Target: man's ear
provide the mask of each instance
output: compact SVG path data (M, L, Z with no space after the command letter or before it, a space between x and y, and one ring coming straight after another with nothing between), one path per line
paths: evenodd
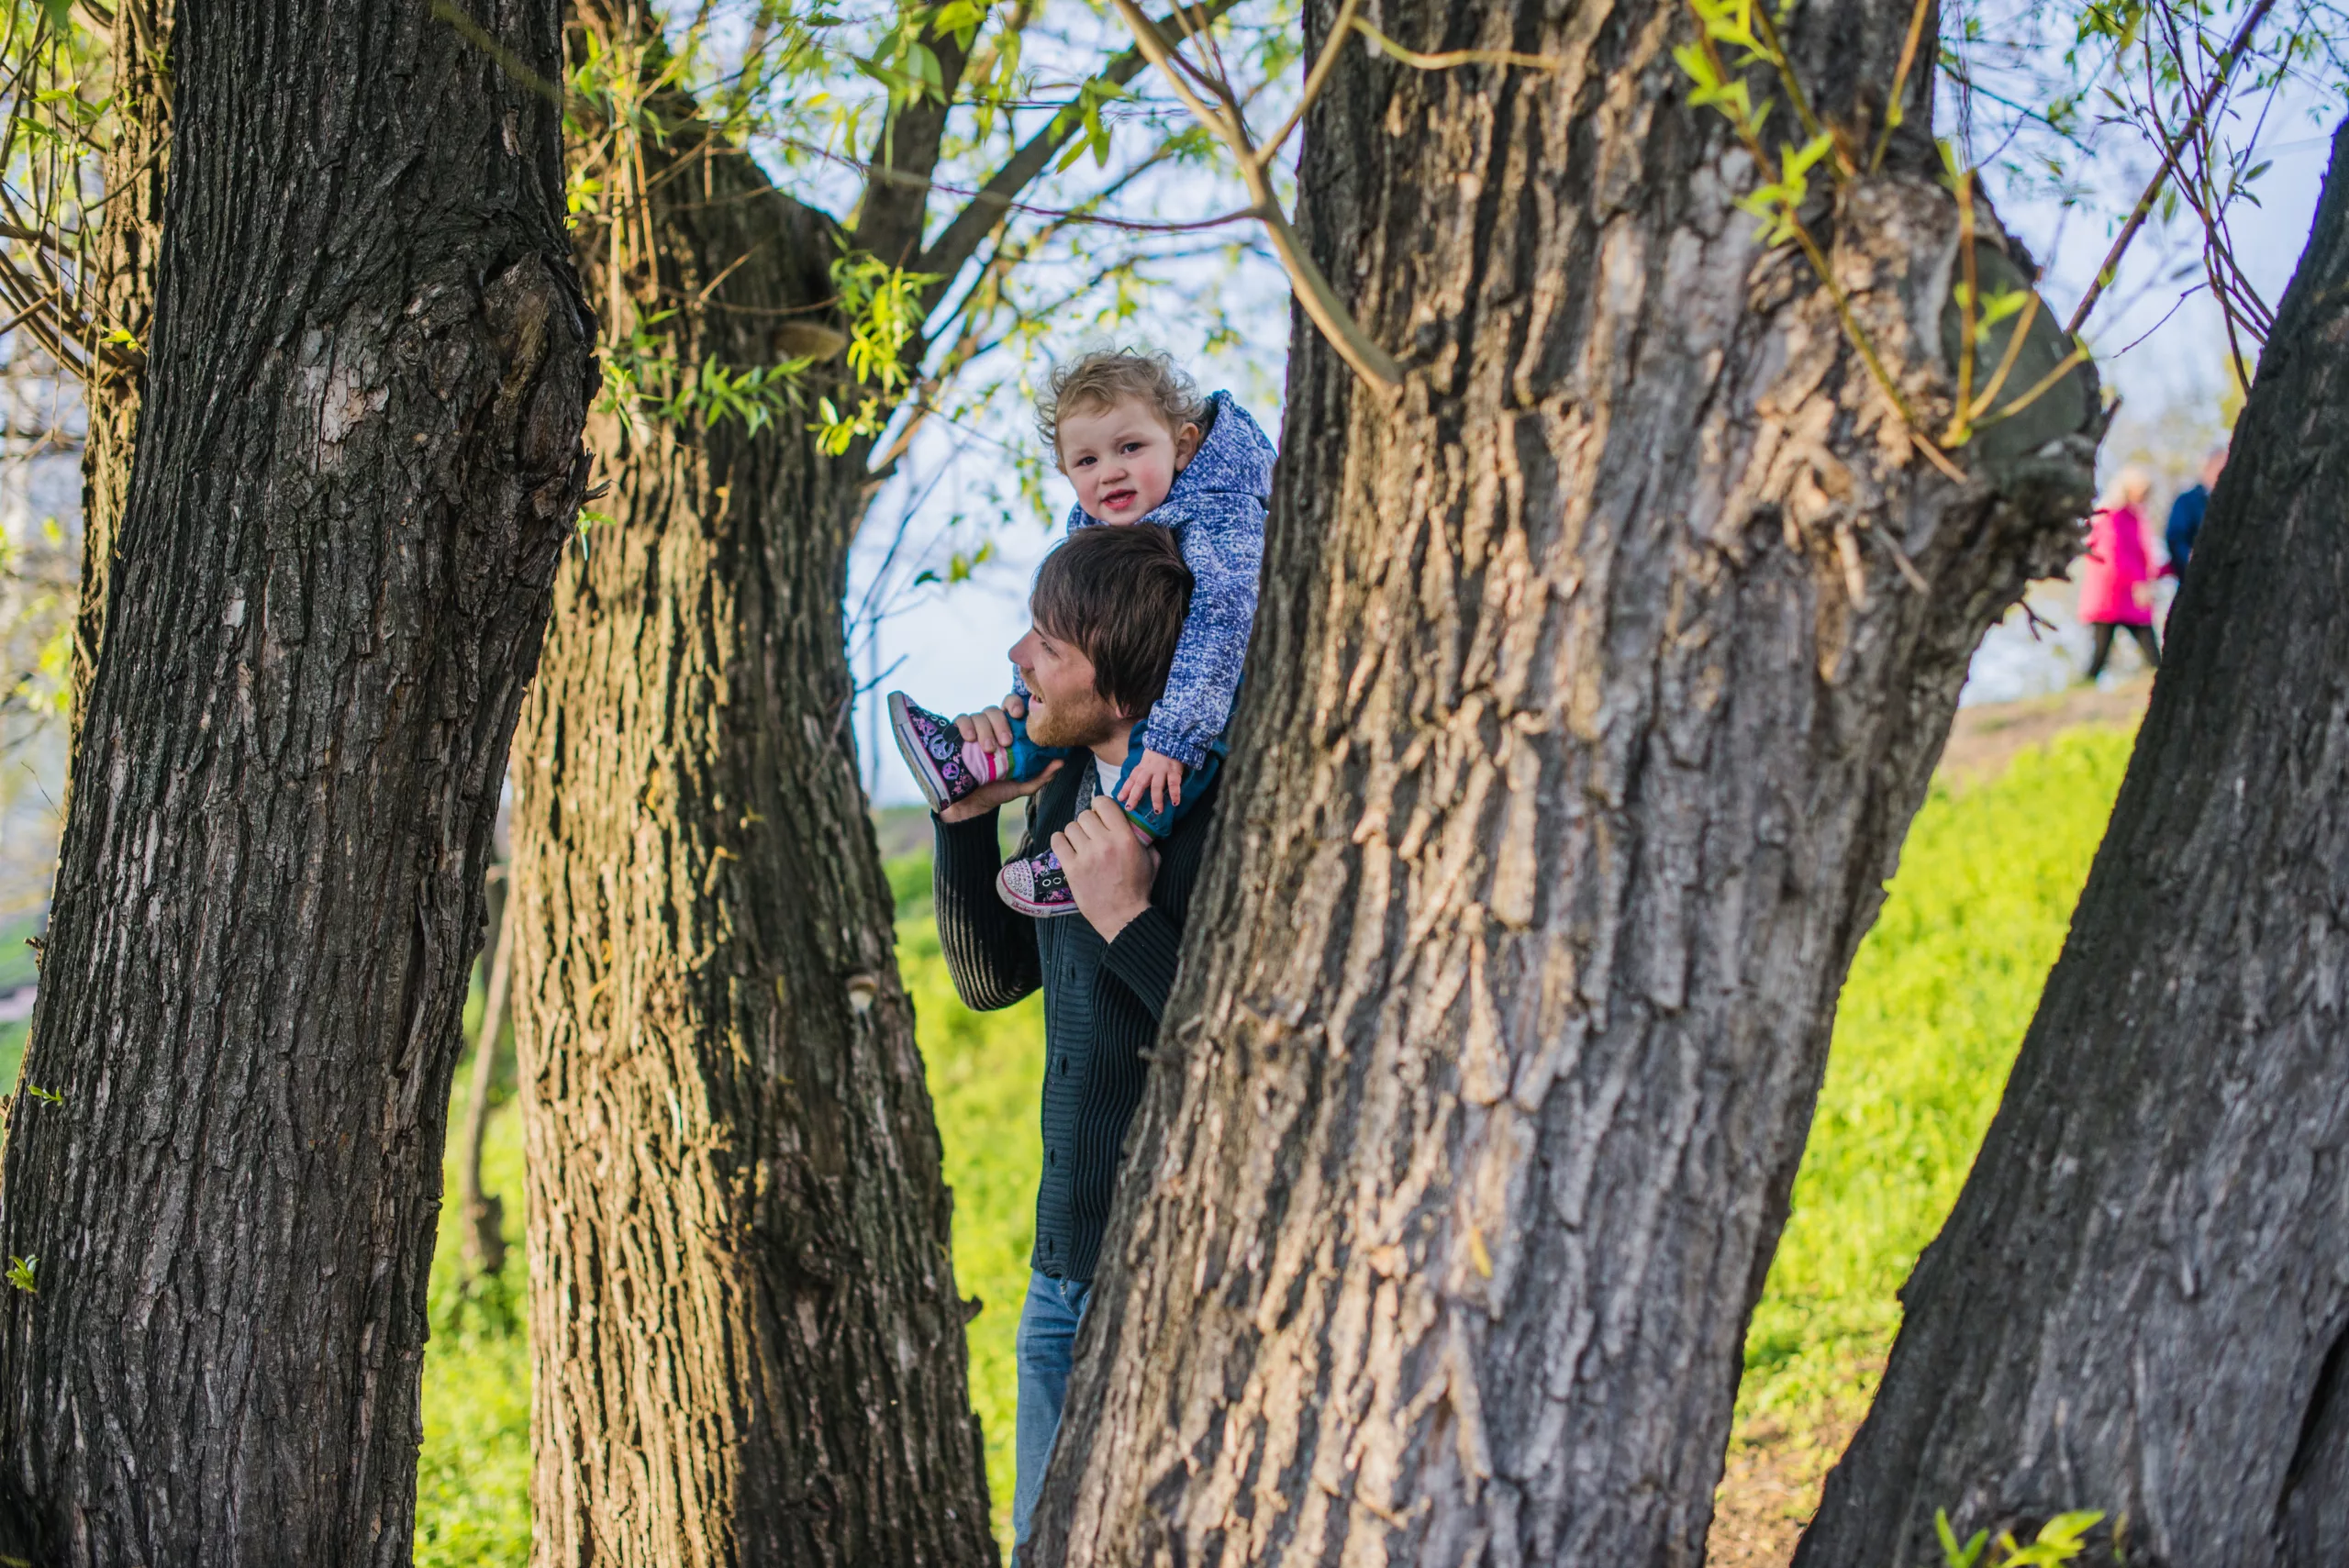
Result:
M1174 435L1174 471L1179 473L1197 454L1202 440L1202 431L1196 423L1186 422Z

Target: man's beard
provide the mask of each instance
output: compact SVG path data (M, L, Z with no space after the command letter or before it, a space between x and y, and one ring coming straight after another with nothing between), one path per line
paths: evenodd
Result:
M1079 700L1064 699L1056 703L1031 704L1025 722L1030 741L1039 746L1068 749L1089 748L1109 739L1120 718L1108 702L1090 690Z

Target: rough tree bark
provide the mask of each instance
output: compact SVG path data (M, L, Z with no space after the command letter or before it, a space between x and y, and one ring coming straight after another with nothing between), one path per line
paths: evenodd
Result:
M2075 1507L2111 1514L2132 1563L2321 1565L2349 1561L2349 1057L2343 1052L2349 922L2349 547L2340 516L2349 467L2349 128L2338 133L2313 235L2278 316L2176 612L2160 680L2106 837L2000 1107L1951 1218L1905 1288L1906 1318L1875 1408L1837 1470L1796 1561L1809 1568L1932 1562L1933 1512L1945 1507L1962 1529L2021 1528Z
M0 1461L43 1527L42 1563L404 1563L408 1560L426 1297L448 1095L507 742L542 636L553 570L585 481L578 435L594 381L590 332L568 271L557 108L421 5L365 0L295 10L188 0L175 30L175 127L137 461L119 518L29 1047L7 1137L0 1251L20 1262L0 1300ZM555 6L511 0L476 23L506 59L544 77L561 70Z
M968 1404L963 1318L949 1253L952 1200L894 949L893 909L856 773L841 614L849 548L864 502L867 447L828 458L798 414L751 431L740 419L621 422L599 412L590 428L612 485L607 513L560 573L557 613L515 766L516 1016L526 1143L538 1446L533 1492L540 1562L963 1564L995 1560L980 1432ZM841 253L831 220L785 195L672 91L654 102L671 130L640 144L651 200L623 250L642 272L614 276L607 232L582 234L589 297L633 322L674 306L648 328L680 364L770 365L834 317L828 263ZM587 23L625 40L626 11L586 6Z
M825 455L795 415L753 432L740 424L596 417L594 442L608 462L610 518L562 573L554 628L517 756L517 1026L529 1179L529 1243L540 1444L534 1483L540 1561L680 1564L982 1562L995 1558L979 1433L967 1407L964 1320L948 1255L952 1202L894 949L893 911L857 774L841 616L849 548L875 482L867 441ZM828 267L846 248L938 278L932 306L1080 122L1039 130L925 243L946 109L928 98L894 112L852 226L781 194L740 150L714 138L688 96L667 89L651 106L668 128L608 189L650 191L618 239L599 221L582 229L589 293L602 317L641 328L676 365L761 366L843 343ZM621 0L580 5L581 27L633 49L644 13ZM930 38L952 101L966 59L951 34ZM1146 67L1130 50L1099 72L1124 83Z
M1380 24L1411 49L1542 51L1557 71L1419 72L1349 50L1308 121L1299 196L1313 250L1375 340L1409 355L1401 395L1385 406L1309 332L1294 338L1284 454L1219 856L1198 906L1082 1345L1032 1560L1070 1564L1699 1562L1730 1421L1743 1329L1785 1212L1843 975L1926 784L1979 634L2075 544L2099 415L2085 372L1958 454L1973 478L1954 484L1916 454L1797 252L1764 253L1734 202L1753 176L1711 112L1691 110L1667 50L1688 28L1680 4L1409 4ZM1947 416L1958 212L1913 129L1887 167L1809 212L1860 319L1919 408ZM1843 0L1798 10L1793 47L1813 103L1864 148L1911 10L1895 0ZM1985 273L2016 277L1985 207ZM2025 361L2052 366L2054 334L2036 327ZM1316 49L1335 5L1306 8ZM1932 124L1921 78L1906 119ZM1906 587L1896 546L1931 586Z

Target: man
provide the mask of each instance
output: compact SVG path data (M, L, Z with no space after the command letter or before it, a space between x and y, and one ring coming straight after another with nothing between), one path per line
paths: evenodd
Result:
M1030 1287L1019 1328L1015 1540L1024 1543L1062 1412L1075 1338L1099 1254L1127 1126L1142 1095L1150 1048L1174 978L1182 929L1213 819L1217 782L1152 849L1141 841L1111 795L1134 727L1163 691L1193 584L1169 530L1140 526L1082 529L1045 559L1030 595L1031 628L1010 651L1030 694L1024 716L1030 740L1077 753L1036 778L987 784L937 815L934 906L941 945L959 995L974 1009L1000 1008L1043 990L1047 1056L1041 1119L1044 1153ZM1044 920L1016 912L998 896L997 807L1033 795L1023 857L1052 848L1067 880L1080 917ZM955 720L964 738L1009 749L1009 718L1001 707Z
M2217 482L2228 460L2228 448L2223 444L2209 452L2200 468L2199 483L2179 494L2170 510L2165 528L2165 542L2170 573L2181 578L2205 517L2210 491Z

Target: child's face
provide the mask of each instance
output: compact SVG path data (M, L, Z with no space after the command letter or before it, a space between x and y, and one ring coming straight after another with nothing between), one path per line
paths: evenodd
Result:
M1057 440L1062 468L1075 486L1080 506L1089 516L1112 524L1133 523L1163 504L1175 478L1196 453L1201 434L1194 423L1171 431L1155 412L1141 399L1130 399L1102 410L1067 413L1058 421Z

